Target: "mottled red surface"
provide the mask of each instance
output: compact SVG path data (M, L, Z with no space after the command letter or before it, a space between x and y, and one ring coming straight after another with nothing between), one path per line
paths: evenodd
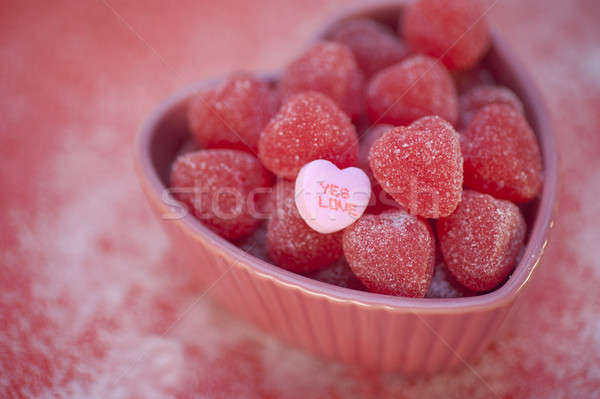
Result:
M369 164L375 178L384 190L412 214L428 218L447 217L455 210L461 199L463 172L463 162L458 134L448 122L437 116L426 116L415 121L407 127L399 125L385 133L374 142L369 153Z
M309 162L319 159L324 159L330 161L340 168L344 168L354 165L358 157L358 141L355 129L348 116L327 96L314 90L297 94L289 98L262 131L258 146L258 156L265 167L280 177L294 180L303 166Z
M279 98L268 82L259 80L252 74L241 72L234 72L228 76L226 81L219 88L198 92L188 107L188 118L190 128L197 143L204 148L228 148L244 150L256 154L258 149L258 141L262 130L279 108Z
M535 198L541 190L543 182L543 164L539 148L533 131L526 119L519 111L512 106L504 104L491 104L481 109L460 136L461 150L464 160L464 186L476 190L493 195L497 198L510 200L516 203L525 203Z
M410 297L424 297L430 284L434 271L435 249L435 239L427 221L416 216L408 214L404 209L387 210L378 215L366 214L344 230L343 239L343 245L344 255L351 269L370 292ZM389 250L393 248L398 250Z
M365 94L368 116L373 123L383 123L395 125L407 125L420 118L431 115L437 115L454 125L458 116L458 100L455 88L449 73L442 63L436 59L422 54L418 54L408 57L397 64L388 67L378 72L366 85Z
M367 18L356 18L350 20L344 21L335 26L330 36L330 39L344 44L349 47L352 51L360 68L367 79L374 75L378 71L401 61L408 53L408 49L397 33L391 30L384 25Z
M175 198L182 202L186 205L186 211L192 213L208 227L221 236L229 240L234 240L242 238L250 234L260 224L259 211L262 197L256 194L260 189L264 193L272 184L272 177L255 156L243 151L226 149L204 149L180 155L174 162L171 169L169 185Z
M332 100L348 115L354 119L359 118L363 107L362 98L364 78L351 49L343 43L328 41L321 41L312 45L312 46L293 60L283 69L277 86L284 101L296 94L306 91L315 91L325 94Z
M128 2L4 2L0 16L0 106L1 204L0 227L0 396L126 397L305 398L313 397L356 398L453 398L598 397L600 393L600 257L596 254L600 235L600 112L600 3L594 1L503 0L494 5L489 16L533 73L552 111L561 155L560 211L551 243L541 266L491 346L467 368L423 379L411 379L394 374L380 375L326 362L286 346L232 318L210 304L210 292L203 296L192 273L184 269L145 201L132 170L131 147L136 128L161 99L189 82L242 67L267 69L283 65L300 51L307 37L344 1L262 2Z
M518 207L509 201L499 200L489 195L466 189L462 194L461 202L453 213L449 217L439 219L436 224L439 246L448 269L457 280L464 286L475 291L489 291L499 286L508 276L514 268L519 255L522 251L527 228L526 223Z
M322 234L312 229L301 216L295 202L294 182L280 180L274 188L273 196L275 205L267 225L266 245L269 258L276 264L283 268L298 273L312 273L324 268L336 261L343 256L342 247L342 231L330 234Z

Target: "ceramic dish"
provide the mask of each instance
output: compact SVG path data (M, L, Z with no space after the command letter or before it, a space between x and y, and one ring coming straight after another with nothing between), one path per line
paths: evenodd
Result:
M465 363L479 352L495 334L514 302L526 286L542 257L553 222L557 173L556 147L547 110L529 75L497 33L492 32L492 48L484 61L498 82L512 89L524 104L527 117L537 136L543 157L545 178L542 194L528 209L529 237L523 257L508 280L495 291L480 296L446 299L419 299L388 296L352 290L323 283L292 273L250 255L211 231L190 215L177 219L170 218L172 200L167 189L169 169L180 148L189 138L186 117L186 101L193 92L218 82L204 82L189 88L169 99L152 114L139 133L135 146L135 163L142 187L150 203L177 247L182 261L197 271L216 300L258 326L290 343L331 359L378 370L400 370L406 373L432 373ZM354 16L368 16L384 22L396 21L402 10L402 4L365 6L345 12L331 23ZM323 37L332 24L328 24L318 36Z

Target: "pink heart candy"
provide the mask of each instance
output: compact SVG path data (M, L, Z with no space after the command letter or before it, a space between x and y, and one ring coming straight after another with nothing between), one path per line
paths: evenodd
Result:
M295 188L295 202L301 216L311 228L321 233L331 233L341 230L350 225L360 217L368 205L371 193L371 185L367 176L360 168L352 167L341 170L331 162L326 160L315 160L303 166L296 179Z

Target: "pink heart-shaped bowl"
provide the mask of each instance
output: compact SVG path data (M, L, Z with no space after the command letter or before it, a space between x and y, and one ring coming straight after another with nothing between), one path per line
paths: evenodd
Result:
M506 283L493 292L478 296L448 299L419 299L388 296L352 290L323 283L290 272L250 255L211 231L189 214L182 218L170 218L172 199L167 191L170 166L180 149L189 138L186 116L186 105L190 94L217 82L205 82L187 89L168 100L157 109L140 131L135 146L135 161L142 187L152 207L164 225L184 263L198 272L215 300L265 330L293 344L329 358L377 370L400 370L406 373L423 374L448 369L466 362L483 349L498 329L512 305L529 281L543 254L553 222L557 181L557 164L555 143L548 113L531 78L497 34L493 34L492 48L484 61L498 82L514 90L523 102L527 117L535 131L543 154L545 178L542 194L526 211L529 228L528 242L522 259ZM402 11L402 4L367 6L346 12L334 21L356 16L372 17L383 22L396 21ZM331 23L321 32L323 38Z

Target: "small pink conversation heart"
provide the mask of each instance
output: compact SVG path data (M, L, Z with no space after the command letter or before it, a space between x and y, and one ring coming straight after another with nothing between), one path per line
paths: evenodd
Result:
M351 167L341 170L331 162L326 160L315 160L303 166L298 175L295 184L295 202L301 216L311 228L321 233L331 233L341 230L350 225L362 215L368 204L371 192L370 182L366 174L359 168Z

